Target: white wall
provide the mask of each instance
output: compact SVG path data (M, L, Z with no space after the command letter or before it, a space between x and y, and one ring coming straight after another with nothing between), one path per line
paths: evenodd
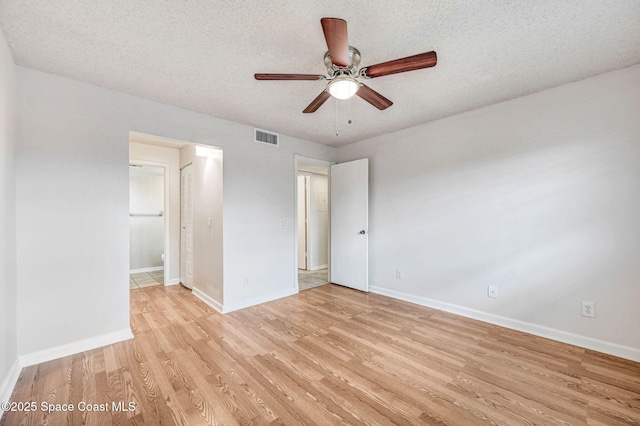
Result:
M164 186L165 180L164 167L146 165L139 167L130 165L129 203L130 215L129 219L130 227L130 271L145 270L152 268L163 268L163 261L165 233L165 201ZM147 172L148 169L154 170L152 173Z
M640 65L635 66L340 148L338 152L339 161L370 157L370 277L374 290L404 298L640 360L640 204ZM597 319L581 317L581 301L596 302ZM499 286L499 299L487 298L487 285ZM402 270L402 280L395 279L396 270Z
M16 275L16 239L15 226L16 222L15 179L15 148L17 136L16 130L17 118L17 93L16 68L2 31L0 31L0 402L8 401L8 397L13 388L19 372L17 361L17 327L16 306L17 298Z
M34 362L47 358L46 353L62 346L113 333L125 333L129 328L129 286L127 282L129 269L128 128L124 113L112 114L109 109L121 109L117 94L22 68L18 68L20 141L17 148L17 223L18 311L19 353Z
M20 354L44 353L29 358L34 362L49 355L51 349L61 345L69 353L77 342L106 333L120 333L129 328L128 237L128 185L129 131L222 147L224 151L224 308L230 310L293 293L295 280L294 201L295 176L294 153L332 161L336 149L282 135L279 148L253 143L253 127L227 121L29 69L18 67L20 139L17 155L18 321ZM289 217L289 226L283 226L283 217ZM242 285L244 277L249 278L249 286Z
M165 200L165 220L169 222L169 240L165 242L165 282L169 284L175 284L179 283L180 275L180 168L179 161L180 157L179 150L175 148L132 142L129 145L129 151L130 159L134 162L150 162L164 165L165 169L165 185L168 189L168 196ZM139 137L135 134L130 134L130 141Z

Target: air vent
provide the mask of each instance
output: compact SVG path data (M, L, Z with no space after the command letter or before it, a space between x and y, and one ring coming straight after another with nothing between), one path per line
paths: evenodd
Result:
M260 129L254 127L254 141L259 143L263 143L275 146L279 146L279 134Z

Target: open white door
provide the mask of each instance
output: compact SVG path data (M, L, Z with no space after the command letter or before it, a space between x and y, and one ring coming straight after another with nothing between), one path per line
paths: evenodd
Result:
M193 194L193 176L192 165L188 165L181 170L181 260L180 277L181 283L188 288L193 288Z
M368 158L331 166L330 178L331 222L331 245L330 282L366 292L368 288Z

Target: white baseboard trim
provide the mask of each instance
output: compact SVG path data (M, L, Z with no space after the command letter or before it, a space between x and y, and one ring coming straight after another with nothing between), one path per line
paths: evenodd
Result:
M326 269L328 268L328 264L324 264L324 265L311 266L309 270L315 271L318 270Z
M283 291L253 298L239 301L234 303L224 304L222 313L227 313L238 310L264 303L286 297L297 294L297 290L295 288L291 288Z
M160 271L164 270L164 266L158 266L154 267L151 267L135 269L130 270L130 274L138 273L151 272Z
M296 290L292 289L264 296L244 300L231 304L223 304L212 298L197 288L195 286L192 290L192 294L214 309L218 312L223 314L275 300L297 294Z
M19 363L18 359L16 359L10 368L7 374L3 380L0 386L0 402L8 402L14 389L17 382L22 369ZM0 410L1 413L5 410Z
M194 287L192 290L192 294L196 297L215 310L220 313L223 313L223 305L200 290Z
M178 278L173 278L175 279L171 279L164 285L168 286L180 284L180 279Z
M435 300L374 286L370 286L371 292L431 308L460 315L466 317L538 336L588 349L623 358L634 361L640 362L640 349L621 345L560 330L493 314Z
M25 367L56 359L90 350L131 339L134 337L130 328L120 330L62 345L56 347L19 356L19 363L21 367Z

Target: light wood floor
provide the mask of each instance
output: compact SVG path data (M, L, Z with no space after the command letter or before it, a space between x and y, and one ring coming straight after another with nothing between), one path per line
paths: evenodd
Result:
M365 294L329 284L283 299L221 316L179 286L143 288L131 291L131 320L136 339L23 369L12 401L72 403L136 402L135 411L6 413L0 424L100 425L117 424L321 425L393 424L512 425L599 425L640 424L640 364L372 294Z

